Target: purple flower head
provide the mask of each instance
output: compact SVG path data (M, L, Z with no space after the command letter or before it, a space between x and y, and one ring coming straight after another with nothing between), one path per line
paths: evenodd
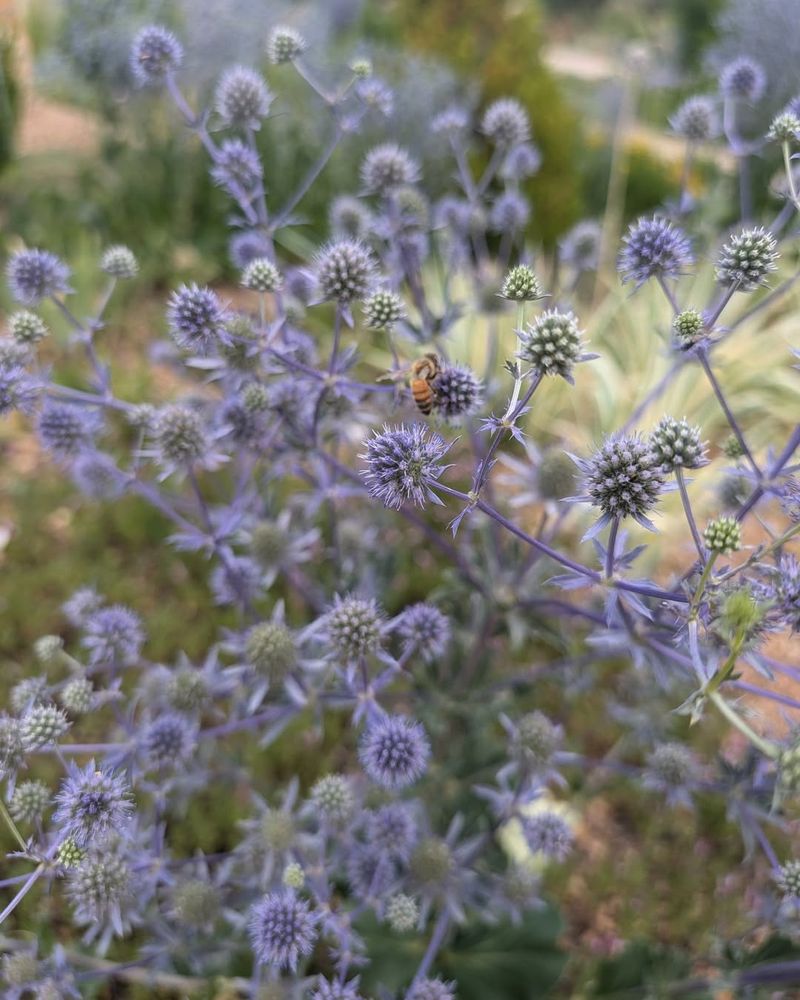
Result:
M719 126L715 102L709 97L698 95L689 98L682 103L670 120L670 125L675 133L691 142L705 141L716 136Z
M75 919L80 924L95 925L107 921L119 937L124 935L128 925L128 917L136 908L134 874L127 859L115 850L93 850L68 871L66 893L72 905Z
M267 256L270 251L269 242L262 232L254 230L240 232L232 237L229 244L229 256L234 267L238 270L242 270L253 260Z
M291 889L267 894L250 909L249 930L251 945L257 961L261 964L280 969L296 970L300 957L311 955L317 935L317 915L313 913L308 902L300 898Z
M100 452L85 451L76 458L71 467L70 471L73 482L84 495L94 500L116 499L125 489L125 477L111 456Z
M451 364L442 367L435 380L434 410L450 421L474 414L483 402L483 383L471 368L463 365Z
M449 619L431 603L420 602L405 609L399 617L396 627L396 631L403 641L406 648L413 648L415 656L419 656L425 663L430 663L440 658L445 652L449 643L451 633Z
M36 305L44 299L70 291L68 284L70 273L68 266L58 257L51 252L39 249L16 251L8 261L6 270L7 278L13 297L18 301L26 305Z
M389 803L366 815L366 840L374 849L399 862L406 863L418 839L418 826L409 806L402 803Z
M405 149L394 143L386 143L373 147L366 155L359 170L365 191L386 194L399 187L415 183L419 176L419 165Z
M691 801L687 786L698 779L699 773L698 761L690 750L682 744L675 742L667 742L657 746L647 759L647 765L642 782L644 787L660 792L666 796L668 803L689 805Z
M371 251L360 241L347 239L331 243L321 249L315 258L315 273L320 293L323 299L336 301L345 306L356 299L365 298L373 282L375 263Z
M375 850L372 845L358 845L351 851L347 861L347 876L349 885L354 895L361 900L375 900L384 895L395 881L397 873L393 861L385 853Z
M15 410L30 412L39 390L39 385L22 367L10 365L0 365L0 416Z
M99 769L92 760L82 769L69 761L67 773L55 798L57 808L53 816L53 822L62 838L71 836L80 847L101 840L111 833L121 833L125 828L133 815L133 803L129 783L123 774L107 769Z
M465 109L457 105L453 105L436 114L430 123L431 132L435 135L442 135L449 139L456 138L465 132L469 125L469 115Z
M492 103L486 110L481 121L481 131L497 146L509 148L527 141L530 133L530 126L527 113L520 102L512 98L501 98Z
M376 650L380 645L384 622L384 614L374 599L364 599L354 595L341 596L335 595L334 604L325 617L325 630L328 641L337 653L348 660L352 660Z
M84 587L77 589L61 607L65 616L72 626L83 627L88 618L102 607L103 600L93 587Z
M722 95L727 98L739 99L751 102L756 102L762 98L766 89L767 79L765 71L759 63L746 56L742 56L725 65L720 73L719 84Z
M219 339L225 337L225 311L218 297L211 289L193 284L182 286L171 294L167 312L167 318L173 338L179 347L205 355L215 346Z
M279 25L272 29L267 42L267 53L271 62L277 65L293 61L301 56L306 49L308 44L306 40L300 33L290 26Z
M157 414L152 428L154 435L158 460L166 470L188 466L201 460L207 453L209 444L203 425L202 418L195 410L183 405L176 404L164 407Z
M197 725L178 712L169 712L159 716L146 725L139 739L139 744L149 767L158 769L178 766L185 762L192 756L197 744Z
M354 980L349 983L344 983L334 982L321 977L317 980L316 987L311 995L311 1000L365 1000L357 991L358 983L358 979Z
M536 174L542 163L541 153L535 145L529 142L524 142L516 145L509 151L504 160L500 172L501 176L507 181L518 182L526 179Z
M384 81L376 77L369 77L357 81L354 88L357 98L368 112L373 112L385 118L391 117L394 109L394 92Z
M254 187L261 180L263 168L258 153L240 139L230 139L224 141L219 148L215 162L211 172L213 178L220 186L232 188L238 187L248 191Z
M135 79L140 86L160 84L168 74L179 67L183 58L183 50L181 44L172 32L160 25L150 25L141 29L132 43L130 58L131 70Z
M400 716L383 716L372 723L362 736L359 747L359 756L361 763L370 779L385 788L394 789L403 788L417 781L426 770L430 753L430 746L424 729L419 722Z
M75 456L82 450L90 445L101 424L100 417L96 411L86 407L69 404L64 404L47 401L39 415L37 430L42 445L59 457Z
M675 278L681 275L694 261L689 240L682 230L664 218L656 216L649 219L641 219L631 225L623 241L623 246L618 259L618 269L621 274L623 283L633 280L638 287L650 278Z
M716 276L719 283L725 287L730 287L742 292L750 292L765 284L768 275L777 270L776 262L780 256L777 246L777 241L773 234L761 226L750 229L744 229L732 236L722 247L716 264Z
M236 66L227 70L220 79L215 94L215 108L227 125L258 130L262 120L267 115L273 96L261 75L253 70L242 66Z
M419 423L408 426L404 425L393 427L386 425L382 432L377 432L366 442L366 451L359 456L365 460L366 468L362 473L370 495L382 501L387 507L398 509L406 502L422 507L428 501L441 504L433 489L446 468L441 462L449 447L442 437Z
M106 608L102 608L92 613L86 622L83 644L88 651L90 664L94 667L117 666L134 666L138 660L145 636L141 620L137 614L121 604Z
M582 334L576 316L571 312L563 312L557 309L546 310L538 316L520 332L520 348L517 356L532 367L538 373L553 376L560 376L569 382L573 382L572 372L575 364L590 358L583 350Z
M261 590L264 574L257 562L248 556L235 556L216 566L211 574L210 583L215 602L223 606L232 606L252 602Z
M404 1000L456 1000L455 982L449 982L438 978L434 979L425 978L419 981L411 987L405 996Z
M527 225L530 217L530 209L527 199L517 191L507 190L498 196L492 204L489 216L489 223L492 230L497 233L517 233Z
M541 852L549 858L556 860L563 860L571 851L573 844L573 834L567 822L556 813L549 811L543 811L522 818L522 824L524 836L530 850L536 853Z
M599 508L602 514L601 524L613 518L631 517L652 531L653 527L646 515L656 504L663 488L663 474L650 444L639 435L612 435L590 459L578 461L579 467L584 474L584 495L579 497Z
M367 235L371 224L371 217L369 209L361 200L351 195L340 195L332 201L329 212L329 221L330 229L337 238L362 239Z
M787 625L795 632L800 632L800 563L792 554L784 553L781 557L776 576L771 588L771 594L776 603L777 608Z
M566 264L572 267L579 272L595 270L598 266L601 237L601 227L594 219L579 221L562 239L560 243L560 259Z

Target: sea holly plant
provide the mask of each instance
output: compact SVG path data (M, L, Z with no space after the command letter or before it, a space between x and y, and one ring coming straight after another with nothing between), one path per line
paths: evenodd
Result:
M783 835L800 781L800 736L755 725L749 705L772 699L794 720L800 700L771 685L775 677L797 682L797 669L769 654L770 636L800 630L800 568L791 544L800 532L799 425L766 455L759 453L715 371L715 349L796 280L782 268L798 206L792 160L798 131L788 110L770 125L769 139L782 144L788 189L780 226L756 223L746 210L748 146L736 131L736 101L756 102L764 86L758 67L741 59L721 76L722 123L740 164L742 219L708 247L686 201L631 223L619 249L618 276L636 295L655 283L670 334L669 372L629 421L584 453L569 455L564 440L534 441L529 417L562 383L575 387L598 354L588 352L578 278L597 266L601 229L590 219L565 236L553 264L534 267L523 236L530 209L520 185L541 162L526 109L511 96L489 104L476 122L463 107L443 108L431 125L452 163L455 189L430 203L421 158L387 138L365 151L358 179L331 204L330 229L304 257L280 237L301 224L305 197L341 144L392 109L392 92L360 58L332 84L320 84L308 43L295 28L275 26L265 41L273 75L240 65L223 73L208 108L195 107L181 86L182 45L164 26L149 26L132 39L131 74L138 87L163 91L176 120L206 151L212 178L231 197L231 253L242 287L235 306L222 291L189 281L166 296L157 362L170 366L184 388L164 402L120 397L103 333L117 283L137 281L136 249L112 245L98 261L99 304L88 318L73 309L70 265L45 248L18 247L5 264L9 292L18 305L0 342L0 411L23 413L43 449L91 503L134 494L172 525L171 546L207 558L210 598L227 611L217 641L198 663L178 649L168 664L149 659L148 621L87 583L63 604L64 632L36 640L33 672L12 687L0 724L1 815L9 840L1 921L14 931L3 966L7 996L78 997L98 978L139 982L189 995L220 979L230 995L328 1000L472 998L478 981L503 982L507 998L548 990L561 970L552 919L542 933L542 874L574 863L584 847L579 819L585 796L616 774L683 810L700 794L722 797L748 848L758 848L774 877L773 924L796 933L800 879ZM330 140L286 203L273 205L261 155L283 74L294 72L330 115ZM702 428L678 413L640 427L639 418L686 366L695 366L731 431L725 452L744 491L705 522L694 514L710 451ZM569 698L591 685L593 668L611 659L621 664L641 701L611 706L629 733L630 760L590 757L569 732ZM548 633L553 650L531 666L563 684L565 710L552 718L521 690L512 662L496 663L498 635L534 660ZM74 943L43 952L29 943L21 902L56 898L75 930ZM693 731L681 712L713 734L735 729L749 743L753 767L701 761L686 743ZM81 385L39 362L39 350L56 324L69 331L86 364ZM719 108L708 98L692 98L672 120L690 148L717 135ZM228 813L245 803L208 854L192 836L192 810L211 800ZM481 377L456 354L461 321L471 313L485 318L487 370ZM683 562L647 576L640 539L663 531ZM399 584L408 552L445 570L426 593ZM699 302L689 277L706 255L715 259L713 294ZM267 769L275 746L298 763L298 775L279 785ZM680 493L681 521L660 525L668 491ZM548 971L531 985L534 924ZM765 983L800 974L786 962L762 969ZM748 300L735 320L725 315L734 298ZM503 324L516 345L504 359Z

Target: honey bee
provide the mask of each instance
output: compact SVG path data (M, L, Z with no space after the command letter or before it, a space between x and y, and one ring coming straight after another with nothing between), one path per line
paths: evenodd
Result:
M383 380L397 380L407 378L410 390L415 403L420 411L425 415L429 415L432 411L436 395L434 383L441 370L438 356L433 353L428 353L416 360L406 369L383 376Z

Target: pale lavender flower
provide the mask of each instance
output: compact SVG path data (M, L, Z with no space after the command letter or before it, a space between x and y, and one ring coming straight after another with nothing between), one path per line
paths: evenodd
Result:
M172 32L160 25L151 25L145 27L138 33L133 42L130 57L130 64L133 75L140 86L161 84L166 76L180 66L183 58L183 48Z
M367 465L362 474L370 495L380 500L388 507L398 509L405 503L423 507L427 501L442 504L433 491L439 479L447 467L440 463L449 447L442 437L421 424L393 426L385 426L382 432L374 432L373 437L367 440L365 452L360 455Z
M68 284L71 271L62 260L51 252L39 249L16 251L7 262L6 274L11 292L16 300L26 305L36 305L44 299L71 291Z
M221 78L216 89L214 102L216 110L227 125L257 130L268 113L273 96L262 76L253 70L242 66L236 66L227 70Z
M310 955L316 939L318 918L307 901L300 898L291 890L269 893L250 909L249 931L252 948L258 962L278 969L296 971L300 958Z
M426 770L430 753L430 744L421 724L401 716L384 716L375 720L364 733L359 744L359 758L367 774L375 783L390 789L398 789L415 783Z
M618 266L623 282L634 281L638 287L650 278L666 279L679 277L694 261L688 237L677 226L665 219L656 216L649 219L641 219L631 225L623 241L623 247L619 255Z
M546 857L560 861L565 859L572 849L574 839L569 824L557 813L549 811L541 811L529 816L522 817L521 821L524 836L530 850L537 853L542 852Z
M761 65L747 56L742 56L725 65L720 74L719 82L720 90L724 97L756 102L765 94L767 80L766 73Z
M55 799L57 807L52 820L62 837L72 837L79 846L103 840L109 833L122 833L130 821L133 813L133 800L129 783L123 774L104 768L98 768L93 760L82 768L70 761L67 765L67 774Z
M106 608L102 608L92 613L85 622L83 644L88 651L90 664L94 667L117 666L133 666L138 660L145 636L141 620L137 614L121 604Z

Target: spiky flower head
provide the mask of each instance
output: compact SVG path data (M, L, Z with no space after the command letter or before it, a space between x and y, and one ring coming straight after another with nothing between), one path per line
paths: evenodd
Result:
M68 283L71 271L60 258L51 252L39 249L16 251L8 261L6 271L7 278L12 295L18 301L25 305L36 305L44 299L70 291Z
M525 142L513 146L506 155L500 169L500 176L505 180L513 182L522 181L536 174L542 164L542 156L539 150L533 143Z
M62 836L69 836L80 846L103 840L107 835L123 831L130 821L133 813L133 802L129 784L123 773L104 768L98 768L92 760L84 768L79 768L73 763L69 763L67 774L55 799L57 807L52 820Z
M23 996L28 993L27 987L31 987L34 983L40 979L41 971L40 964L34 952L26 950L4 955L2 965L2 973L5 984L10 987L25 988ZM19 995L16 988L13 993L15 997Z
M387 902L385 911L386 921L395 933L406 933L416 928L419 918L419 906L414 898L403 893L397 893Z
M22 718L20 724L20 735L26 750L35 750L56 742L71 728L71 722L62 710L53 705L33 705Z
M58 863L65 868L74 868L83 861L86 856L86 850L78 844L74 838L70 836L65 838L59 846L56 856Z
M440 463L449 447L442 437L421 424L392 426L385 425L383 431L374 433L372 438L367 440L365 452L360 455L367 465L362 474L371 496L382 501L387 507L398 509L408 502L421 507L428 501L441 503L432 490L447 467Z
M91 681L84 677L75 677L66 684L61 691L59 697L62 705L66 711L73 715L81 715L89 712L94 703L94 689Z
M9 803L9 810L13 818L19 822L33 823L40 819L44 812L49 806L51 799L50 789L41 781L34 780L20 783L16 787Z
M154 428L154 433L159 459L164 465L187 466L200 460L207 451L208 443L200 414L190 407L177 404L162 407L157 414Z
M601 236L601 227L595 220L587 219L579 222L565 234L559 245L561 261L580 272L597 270L599 259Z
M455 1000L455 983L436 978L436 979L425 978L416 982L406 994L404 1000Z
M434 410L447 419L453 420L475 413L483 402L483 385L481 380L469 366L449 363L441 368L435 380Z
M335 198L331 204L329 215L330 228L335 235L356 239L361 239L366 235L370 227L371 217L369 210L362 201L352 195L340 195Z
M698 310L691 308L679 312L674 318L672 325L673 333L678 344L682 349L687 350L694 346L706 333L705 321L703 315Z
M367 814L366 831L367 842L378 852L393 860L406 863L417 839L417 824L411 811L407 805L393 801Z
M701 438L701 430L699 426L692 427L685 418L678 420L666 415L653 431L650 442L656 462L666 472L674 472L677 468L696 469L706 464L706 447Z
M719 83L721 94L727 98L739 99L754 102L759 100L765 92L767 80L765 71L760 64L745 55L733 60L724 66L720 74Z
M193 878L182 882L175 886L172 892L172 907L176 920L185 927L193 929L208 927L214 923L220 911L220 901L218 888L201 878Z
M401 615L396 630L406 648L413 647L415 655L428 664L443 656L450 640L451 633L449 619L435 605L425 602L420 602L405 609Z
M538 710L523 716L511 726L511 751L514 757L529 770L540 772L548 766L555 751L559 748L563 735L562 727L554 723Z
M283 885L291 889L300 890L304 887L306 879L305 873L303 868L298 862L292 862L285 866L282 878Z
M501 98L491 103L484 113L481 123L481 130L486 137L497 146L508 148L528 140L530 133L530 126L527 113L520 102L512 98Z
M734 235L722 247L716 264L716 276L719 283L725 287L733 287L736 291L748 292L756 290L759 286L765 284L768 274L777 270L776 262L780 256L777 247L777 241L772 233L760 226L754 228L744 229Z
M355 798L350 780L342 774L330 774L319 779L311 789L310 800L316 812L326 820L335 823L347 820L353 813L355 806Z
M121 927L120 910L130 902L133 891L133 873L127 861L116 852L104 850L96 853L92 852L86 855L83 860L69 870L67 885L67 894L72 904L76 919L81 923L95 923L111 917Z
M722 555L728 555L738 550L741 546L742 539L740 522L734 517L723 516L709 522L703 533L704 542L710 552Z
M224 72L216 88L214 102L216 110L227 125L256 130L260 128L261 120L267 115L273 96L261 75L250 68L236 65Z
M121 604L94 611L85 623L84 647L88 650L90 663L92 667L111 666L132 666L137 663L145 635L141 620L137 614Z
M100 269L105 273L118 280L133 279L139 272L139 263L133 252L125 245L111 245L103 253L100 260Z
M679 277L694 260L689 240L682 230L664 218L656 216L640 219L632 224L624 238L617 265L623 282L634 281L638 287L650 278L666 279Z
M114 499L124 491L126 483L125 477L111 456L100 452L87 451L77 456L70 467L70 475L77 488L87 497L94 500Z
M504 279L500 293L501 297L513 301L532 301L543 297L544 293L533 269L528 265L517 265L509 269Z
M292 890L287 889L267 894L251 908L249 920L249 931L252 948L258 963L276 968L295 971L300 958L311 954L317 935L317 916L312 911L309 903L301 898Z
M465 132L469 124L469 116L466 110L461 106L453 105L436 114L431 120L430 125L431 132L435 135L441 135L451 140L456 138Z
M221 143L217 151L211 172L211 176L217 184L235 191L237 188L249 193L259 182L264 174L259 154L241 139L227 139Z
M22 763L26 749L22 739L21 724L20 720L9 716L0 714L0 777L5 777L14 773Z
M780 867L775 877L779 889L784 896L795 898L800 897L800 861L796 860L791 860Z
M555 447L547 450L542 454L535 471L537 489L543 500L558 501L565 499L574 489L575 481L575 465L568 455Z
M788 111L785 111L778 114L773 120L767 133L767 139L779 142L797 142L800 138L800 116Z
M205 355L210 351L224 334L225 311L217 295L210 288L202 287L192 283L181 287L172 293L168 305L167 316L171 335L179 347Z
M800 563L792 554L784 553L780 559L774 580L770 588L771 594L785 622L793 631L800 632Z
M407 150L395 143L390 142L373 147L365 156L360 169L361 181L366 191L381 194L386 194L399 187L415 183L419 177L419 166Z
M670 124L675 133L691 142L706 141L716 135L718 131L717 113L714 101L708 97L699 95L690 97L682 103L670 120Z
M776 759L776 765L778 773L778 782L780 789L784 792L796 792L800 787L800 738L795 731L790 737L789 742L781 748Z
M669 794L683 788L698 777L698 763L693 753L683 744L676 742L667 742L658 745L648 757L646 775L648 785Z
M663 476L650 444L640 436L618 434L609 437L590 459L579 463L584 475L585 498L601 510L604 520L622 517L632 517L645 527L653 528L645 516L657 503L664 483Z
M58 663L61 658L64 645L63 639L59 636L55 635L47 635L39 638L34 642L33 647L34 655L39 663L43 665L50 665Z
M530 207L526 198L517 191L510 189L501 193L493 202L489 215L489 226L495 233L517 233L527 225L530 217Z
M378 330L390 330L404 317L405 312L402 300L398 294L389 290L379 290L372 293L364 302L364 311L367 328Z
M562 312L556 309L545 311L528 324L520 334L520 347L517 357L531 365L537 373L560 376L571 382L573 366L583 359L583 343L576 316L571 312Z
M358 979L344 983L336 981L331 981L320 976L316 982L316 987L310 996L310 1000L365 1000L358 991Z
M195 750L197 742L197 726L184 715L177 712L166 712L150 722L144 729L140 738L140 747L149 766L156 768L175 767L189 759Z
M0 365L0 416L13 411L29 412L33 407L36 398L40 391L40 385L22 367Z
M12 687L9 699L12 708L16 713L21 714L34 704L42 704L48 702L47 687L47 678L35 676L23 679Z
M549 858L561 861L568 855L572 848L574 839L572 831L568 823L558 814L549 810L543 810L532 815L522 817L522 825L524 836L530 850L536 853L540 852Z
M271 62L277 65L293 61L301 56L307 50L307 41L300 33L290 26L278 25L271 32L267 42L267 54Z
M131 49L130 64L133 75L140 86L161 84L167 75L177 69L181 64L183 57L183 50L181 44L172 32L160 25L149 25L141 29L134 39Z
M424 729L419 722L400 716L383 716L372 722L362 736L359 746L359 758L369 778L383 787L390 789L399 789L414 783L426 771L430 752L430 746Z
M181 712L195 713L206 705L209 699L209 684L203 673L189 665L179 668L172 674L166 688L166 697L171 706Z
M257 258L249 263L243 272L241 282L244 287L260 293L273 293L282 287L283 279L277 267L268 258Z
M47 401L39 416L37 427L38 434L43 446L58 456L74 456L90 444L99 426L99 417L93 410L75 405Z
M8 324L11 335L17 343L27 345L37 343L48 335L49 329L42 319L36 314L28 310L18 310L9 317Z
M322 297L327 300L334 300L344 305L367 296L373 280L374 270L374 260L371 252L364 244L357 240L346 239L330 243L319 252L315 259L315 271Z
M375 651L381 645L381 638L385 622L383 614L374 599L364 599L352 594L344 597L336 595L332 606L325 618L325 627L328 640L337 653L349 661Z

